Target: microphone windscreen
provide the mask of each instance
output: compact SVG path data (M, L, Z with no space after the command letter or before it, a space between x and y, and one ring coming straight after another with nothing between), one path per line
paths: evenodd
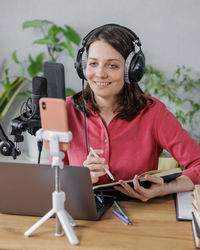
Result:
M46 78L42 77L39 77L37 76L32 79L32 112L33 118L37 118L36 119L40 117L39 103L39 99L47 96L47 82Z
M47 82L46 78L37 76L33 78L32 81L32 93L33 95L37 95L41 97L46 97L47 95Z

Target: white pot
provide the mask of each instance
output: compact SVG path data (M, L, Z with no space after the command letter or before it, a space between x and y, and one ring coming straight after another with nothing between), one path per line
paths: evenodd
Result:
M27 146L23 153L25 158L30 162L37 163L38 161L39 151L38 153L37 142L36 137L31 135L28 133L27 132L25 136L24 134L25 141ZM50 155L49 154L49 150L45 148L44 144L41 155L40 162L42 164L47 164L49 163L49 159Z

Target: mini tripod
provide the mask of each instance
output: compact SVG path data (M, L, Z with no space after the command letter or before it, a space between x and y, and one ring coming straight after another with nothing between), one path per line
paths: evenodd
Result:
M64 208L65 197L65 193L60 189L60 168L63 169L63 164L62 160L64 157L64 153L59 151L59 142L68 142L72 140L72 135L70 131L66 133L64 132L48 131L44 131L41 129L36 132L36 136L38 140L48 140L50 147L50 153L52 157L52 162L51 166L55 168L55 190L52 194L52 209L46 214L30 228L23 234L26 236L30 236L32 233L34 231L54 214L56 214L56 236L62 236L60 225L60 223L62 227L71 244L77 245L79 241L72 227L76 225L75 221L73 219L68 212Z

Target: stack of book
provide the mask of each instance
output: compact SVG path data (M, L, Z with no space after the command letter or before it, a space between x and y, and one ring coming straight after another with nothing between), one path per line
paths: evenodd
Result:
M195 246L196 248L200 248L200 185L195 185L194 192L193 190L194 201L193 199L194 211L192 213L192 225L194 240Z

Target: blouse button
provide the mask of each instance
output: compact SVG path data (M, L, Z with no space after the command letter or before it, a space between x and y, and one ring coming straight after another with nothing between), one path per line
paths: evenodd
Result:
M105 139L104 141L105 145L107 143L107 139Z

